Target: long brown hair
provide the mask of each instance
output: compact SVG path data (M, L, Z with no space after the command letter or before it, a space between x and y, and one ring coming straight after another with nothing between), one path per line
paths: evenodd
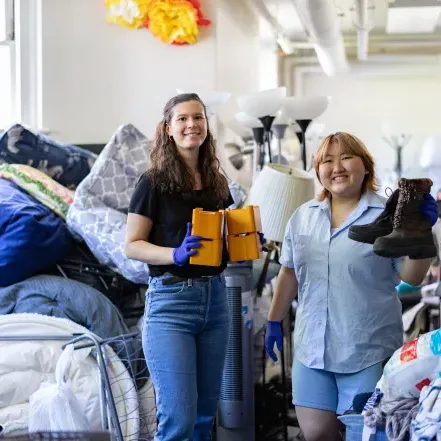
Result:
M171 98L166 104L163 111L163 118L157 127L151 151L148 172L154 182L162 191L170 193L178 192L187 193L194 189L195 177L193 173L187 166L179 153L174 140L170 138L167 132L167 127L172 119L174 107L182 102L197 101L203 106L205 118L207 119L207 135L199 150L198 168L200 173L203 188L211 188L217 198L227 199L229 194L227 178L222 174L219 160L216 155L216 151L214 139L209 128L206 107L198 95L194 93L184 93Z
M335 144L339 145L348 153L360 157L367 172L363 181L361 189L361 194L364 194L367 190L376 191L378 190L378 182L375 171L375 163L372 156L363 142L357 136L344 132L335 132L337 133L328 135L322 142L314 158L314 166L317 177L320 182L319 173L319 167L328 153L330 148ZM318 200L323 200L329 196L330 192L324 188L318 196Z

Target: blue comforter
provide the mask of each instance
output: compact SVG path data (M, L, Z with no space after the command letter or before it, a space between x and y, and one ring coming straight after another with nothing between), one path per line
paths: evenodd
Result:
M69 250L73 240L65 221L44 205L31 196L12 182L6 179L0 178L0 286L7 286L32 276L63 258Z

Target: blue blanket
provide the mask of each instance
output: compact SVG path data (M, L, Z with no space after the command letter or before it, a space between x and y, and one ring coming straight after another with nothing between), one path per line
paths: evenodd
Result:
M6 179L0 178L0 286L7 286L27 278L36 274L65 256L73 242L72 236L64 220L12 182Z

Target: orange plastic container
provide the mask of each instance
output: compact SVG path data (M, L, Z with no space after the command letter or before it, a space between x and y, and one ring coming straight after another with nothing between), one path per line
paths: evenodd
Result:
M197 208L193 210L192 217L192 235L196 235L202 238L200 247L197 254L190 257L189 263L193 265L220 266L222 259L223 240L224 228L224 210L217 211L217 212L205 211L201 208Z
M231 262L260 259L262 248L260 241L259 233L262 230L259 206L249 206L239 209L226 210L227 237L228 251Z
M227 239L228 245L229 258L231 262L235 262L239 261L260 259L261 255L261 247L259 234L256 232L252 233L247 233L243 235L228 235Z
M223 235L224 217L224 210L216 211L218 212L205 211L201 208L194 208L192 215L192 235L196 235L201 237L205 239L222 239Z
M216 240L201 240L201 246L198 250L198 253L190 257L190 264L195 265L215 266L216 267L221 265L222 259L223 239L218 239Z
M260 211L258 206L249 205L243 208L227 210L226 212L227 232L228 235L235 235L247 233L258 232L262 230L261 224Z

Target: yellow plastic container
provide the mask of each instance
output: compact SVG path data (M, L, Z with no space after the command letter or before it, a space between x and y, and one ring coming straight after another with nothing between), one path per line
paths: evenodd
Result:
M247 233L258 232L262 231L259 207L250 205L243 208L227 210L226 212L227 232L228 235L235 235Z
M198 250L198 253L190 257L190 265L220 266L222 259L223 240L224 228L224 210L217 211L217 212L205 211L201 208L197 208L193 210L192 217L192 235L196 235L202 237L201 246Z
M192 235L196 235L201 237L205 239L222 239L223 235L224 215L224 210L216 211L218 212L205 211L201 208L194 208L192 215Z
M201 246L198 250L198 253L190 257L190 264L195 265L214 266L216 267L221 265L222 259L223 240L221 238L216 240L201 240Z
M259 207L250 205L240 209L226 210L227 240L229 256L231 262L260 259L261 255L262 247L260 242L260 238L258 233L262 231L260 213Z
M228 245L229 258L231 262L260 259L261 253L261 247L259 234L256 232L252 233L247 233L243 235L228 235L227 239Z

